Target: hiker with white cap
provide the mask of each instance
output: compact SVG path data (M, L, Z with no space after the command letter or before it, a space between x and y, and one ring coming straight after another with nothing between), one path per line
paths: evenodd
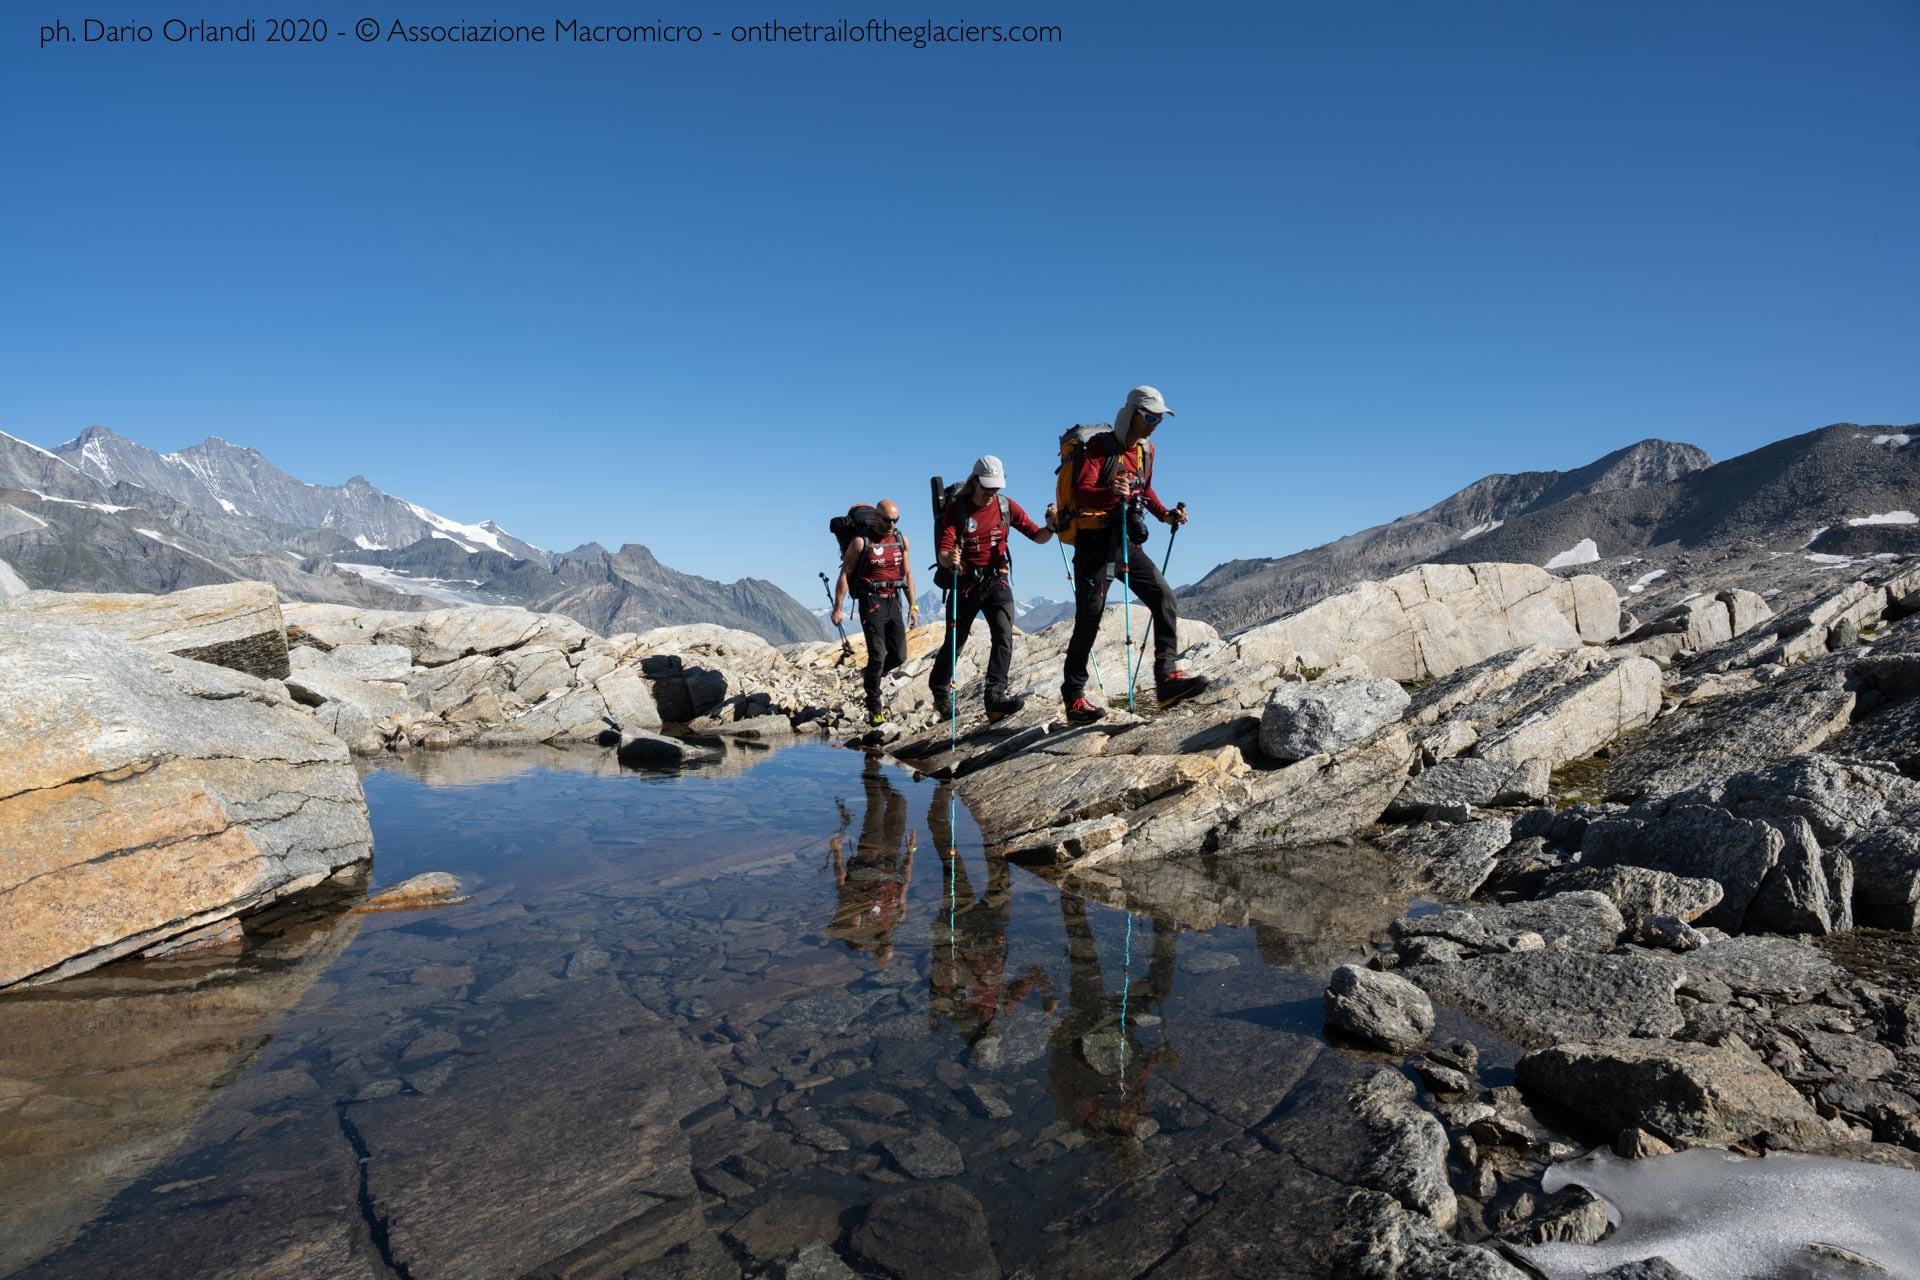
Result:
M1006 472L998 456L979 457L967 482L955 494L936 523L937 558L941 567L953 574L957 596L954 638L941 648L930 675L930 686L936 708L943 717L951 714L952 667L976 617L985 614L992 642L985 678L985 704L989 720L998 720L1019 710L1025 699L1007 695L1015 606L1009 579L1008 531L1015 529L1037 544L1051 540L1054 507L1048 506L1046 527L1034 523L1020 505L1004 495Z
M1191 696L1205 687L1206 678L1189 675L1176 667L1177 605L1174 593L1142 545L1147 540L1143 511L1176 528L1188 520L1184 504L1169 510L1153 490L1154 447L1150 438L1164 419L1174 415L1156 388L1142 385L1131 389L1110 430L1063 442L1062 492L1069 492L1076 614L1064 665L1062 692L1068 721L1087 724L1102 717L1106 711L1084 697L1089 657L1096 642L1111 579L1119 575L1152 614L1154 632L1156 693L1162 707Z

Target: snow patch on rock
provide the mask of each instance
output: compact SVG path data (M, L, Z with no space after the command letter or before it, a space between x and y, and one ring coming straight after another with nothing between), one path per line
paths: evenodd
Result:
M1549 559L1543 566L1548 569L1562 568L1597 562L1601 557L1597 544L1592 538L1585 538L1571 548Z

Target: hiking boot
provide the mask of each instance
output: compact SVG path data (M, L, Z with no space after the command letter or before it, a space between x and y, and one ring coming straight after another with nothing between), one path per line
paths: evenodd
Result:
M1099 720L1106 714L1105 710L1082 696L1075 699L1066 706L1066 720L1072 724L1089 724Z
M886 728L889 722L884 711L877 709L873 709L868 712L867 721L871 729Z
M932 694L932 705L940 719L946 719L952 717L953 709L950 691L939 691Z
M1156 690L1159 706L1165 707L1194 696L1208 687L1209 682L1206 677L1189 675L1177 669L1157 678Z
M1010 698L988 699L985 705L988 723L996 722L1018 712L1024 707L1027 699L1023 696L1015 696Z

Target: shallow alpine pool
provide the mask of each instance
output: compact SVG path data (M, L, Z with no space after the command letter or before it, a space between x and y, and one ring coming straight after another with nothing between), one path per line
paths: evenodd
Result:
M459 875L470 896L440 909L295 918L234 955L116 966L0 1004L0 1275L145 1277L743 1277L803 1255L832 1276L822 1244L860 1273L911 1277L1324 1275L1321 1255L1365 1142L1341 1095L1386 1058L1329 1045L1320 1034L1323 978L1409 907L1391 867L1362 846L1220 865L1201 859L1125 869L1065 886L982 852L975 826L944 789L874 756L804 744L779 750L732 748L723 764L674 775L625 771L604 751L463 751L382 762L367 769L378 887L430 870Z

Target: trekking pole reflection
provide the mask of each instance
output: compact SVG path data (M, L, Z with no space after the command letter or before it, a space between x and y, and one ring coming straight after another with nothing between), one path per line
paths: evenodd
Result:
M907 801L885 775L879 756L869 755L862 776L866 805L855 855L850 861L843 859L844 832L830 839L830 858L838 892L836 912L826 931L829 937L845 942L851 950L870 951L879 965L887 966L893 955L893 931L904 921L912 864L917 844L916 833L907 829Z
M976 900L967 867L955 850L947 786L937 788L928 808L929 835L944 861L950 890L950 911L934 921L930 948L929 1029L937 1029L943 1020L953 1024L967 1044L973 1058L988 1068L997 1064L1003 1024L1033 992L1039 991L1043 1013L1055 1008L1050 976L1037 964L1011 980L1006 975L1012 900L1011 864L1003 856L987 855L985 889Z
M1145 1155L1140 1143L1158 1130L1149 1114L1148 1081L1159 1068L1178 1065L1179 1057L1166 1038L1166 1024L1157 1012L1172 990L1178 929L1170 919L1153 915L1150 965L1137 993L1129 976L1117 997L1108 994L1084 898L1063 889L1059 897L1067 938L1069 985L1066 1015L1053 1027L1048 1068L1059 1122L1086 1130L1119 1161L1129 1176L1145 1170ZM1139 1021L1150 1017L1159 1026L1151 1044L1143 1044Z

